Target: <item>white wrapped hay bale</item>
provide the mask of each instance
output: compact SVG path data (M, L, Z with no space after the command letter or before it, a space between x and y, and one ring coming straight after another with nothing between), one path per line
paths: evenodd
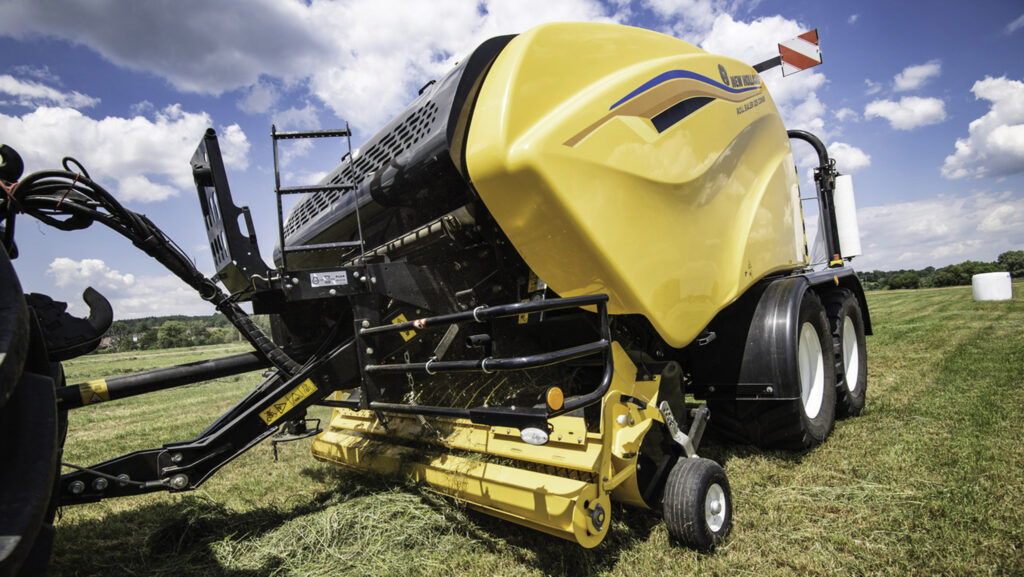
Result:
M991 273L976 274L972 277L973 297L975 301L993 301L1012 300L1012 294L1011 278L1009 272L995 272Z

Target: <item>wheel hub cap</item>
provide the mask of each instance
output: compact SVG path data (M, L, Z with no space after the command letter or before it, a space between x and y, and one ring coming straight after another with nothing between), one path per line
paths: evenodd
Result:
M711 531L716 533L720 531L724 526L727 513L727 505L725 493L720 484L714 483L709 488L705 497L705 518L707 526Z
M859 375L859 350L855 328L853 322L849 316L844 316L842 344L844 371L846 386L850 391L854 391L858 385Z
M807 416L812 419L816 417L820 411L822 404L824 392L824 365L821 346L817 330L810 322L804 322L800 330L798 345L798 363L801 398L804 410Z

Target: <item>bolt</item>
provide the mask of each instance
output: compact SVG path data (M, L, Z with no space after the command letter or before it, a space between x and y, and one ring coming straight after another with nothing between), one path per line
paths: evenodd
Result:
M619 425L624 426L626 425L627 420L627 416L624 414L618 416L616 420Z
M582 444L583 442L583 441L582 437L578 437L577 440L578 443Z
M557 437L557 440L561 441L563 437L560 433Z
M714 393L715 391L715 387L713 386L709 386L708 388L708 392L710 393Z
M631 417L629 420L629 425L631 425L631 426L635 424L635 422L634 418Z
M93 482L93 488L97 491L102 491L106 489L109 485L108 479L101 477L97 477Z
M189 481L187 475L182 474L178 474L171 478L170 482L170 486L174 489L179 490L185 489L187 486Z
M506 434L510 434L511 433L510 429L506 429Z
M336 289L331 289L328 291L330 296L335 296L337 293Z
M121 473L123 474L116 475L119 480L118 485L121 487L127 486L127 482L126 481L130 480L130 477L126 474Z
M376 284L377 280L376 277L371 277L370 281L372 285L373 284Z
M607 483L609 479L607 476L604 476L602 479L603 482Z
M69 484L69 491L73 494L77 495L82 493L85 489L85 485L81 480L76 480Z
M371 325L370 324L368 320L363 320L361 324L361 325L363 328L367 328Z
M291 279L291 283L294 284L298 284L299 282L299 281L296 277L292 277Z
M371 355L374 353L374 349L371 347L367 347L366 349L366 353L367 355Z
M181 462L184 456L180 453L173 453L171 456L171 462L176 464Z
M290 290L294 287L290 284L285 284L284 287L286 290Z
M716 515L720 513L722 509L722 505L719 501L715 500L710 505L710 510L713 515Z
M766 393L770 395L774 394L774 388L771 386L767 386L765 390Z
M360 281L365 283L367 281L367 277L364 275L359 278Z

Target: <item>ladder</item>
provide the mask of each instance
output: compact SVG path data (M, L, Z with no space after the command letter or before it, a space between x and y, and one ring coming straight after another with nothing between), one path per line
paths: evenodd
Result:
M273 124L271 132L273 147L273 154L279 238L279 245L281 249L282 269L286 271L290 270L287 263L289 253L358 247L361 259L365 258L365 247L358 198L354 199L358 237L358 241L351 241L289 246L285 244L284 221L282 202L282 195L316 193L337 190L355 192L356 186L352 183L343 183L322 185L282 187L278 159L278 141L317 138L327 138L342 137L346 139L348 152L344 157L352 161L351 131L347 122L344 129L294 132L278 132Z

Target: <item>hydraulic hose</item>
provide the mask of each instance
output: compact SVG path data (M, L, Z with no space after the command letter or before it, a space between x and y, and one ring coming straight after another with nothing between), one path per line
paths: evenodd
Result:
M73 163L80 172L68 170L40 171L27 176L10 189L9 198L0 201L0 214L8 218L9 224L5 233L13 234L13 218L16 213L23 212L61 230L75 230L87 227L93 222L99 222L132 241L135 246L159 262L172 273L198 292L203 299L212 303L271 364L289 376L296 374L301 367L269 338L238 305L211 280L205 277L179 247L175 245L163 231L143 215L126 209L104 188L90 179L83 167L75 159L64 158L64 168Z

